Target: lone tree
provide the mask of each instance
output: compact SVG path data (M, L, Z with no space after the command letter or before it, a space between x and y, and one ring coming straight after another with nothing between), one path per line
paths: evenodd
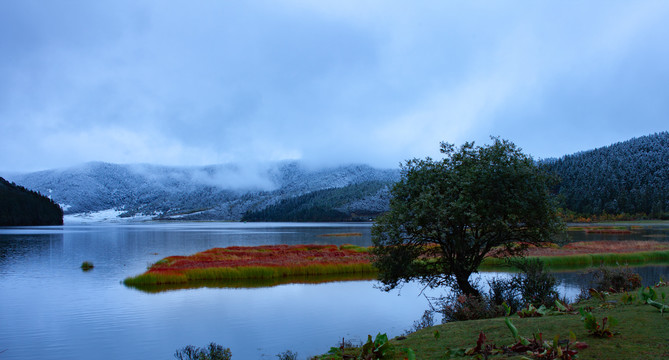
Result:
M492 138L495 143L481 147L468 142L456 150L453 144L441 143L441 151L445 157L437 162L429 158L408 160L401 168L401 179L393 188L389 212L378 218L372 230L374 264L379 270L379 278L386 292L412 279L431 287L454 285L465 294L479 295L478 291L469 281L470 274L476 272L487 253L494 249L506 250L509 255L519 255L530 245L540 245L564 227L558 214L555 200L549 191L551 177L536 165L534 161L509 141Z

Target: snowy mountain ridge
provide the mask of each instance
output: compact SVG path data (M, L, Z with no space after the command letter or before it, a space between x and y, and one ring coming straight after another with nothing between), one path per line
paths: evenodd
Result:
M399 179L399 170L376 169L366 165L350 165L319 169L311 169L298 162L283 162L254 165L230 164L195 167L180 167L143 164L124 165L99 162L91 162L74 167L7 176L9 180L50 197L62 206L66 215L97 213L106 214L104 219L108 220L120 214L121 218L135 217L167 219L174 218L185 219L240 220L246 211L257 211L282 200L325 189L340 188L367 182L393 183ZM373 194L366 194L361 198L351 199L357 210L364 210L367 202L372 212L387 208L388 192L386 187Z

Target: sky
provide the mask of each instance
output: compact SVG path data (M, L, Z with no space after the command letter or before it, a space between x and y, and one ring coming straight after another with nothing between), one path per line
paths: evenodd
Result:
M669 129L669 1L353 1L279 1L9 0L0 2L0 171L23 172L71 166L90 161L191 166L227 163L256 163L295 159L323 167L355 162L392 169L409 158L438 157L440 141L459 145L469 140L485 145L493 135L510 140L536 159L558 157Z

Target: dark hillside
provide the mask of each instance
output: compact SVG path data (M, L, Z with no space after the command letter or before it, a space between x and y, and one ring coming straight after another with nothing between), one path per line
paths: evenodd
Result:
M28 190L22 187L8 182L3 178L0 177L0 226L20 226L43 225L63 225L63 212L59 205L55 203L50 199L36 192Z
M393 184L389 182L370 181L338 188L325 189L282 200L275 204L256 211L249 211L244 214L242 221L259 221L300 222L305 221L309 222L318 221L366 221L371 217L378 215L386 210L387 204L376 209L365 202L371 202L376 197L383 199L382 193L387 192L389 186ZM385 198L387 203L387 195Z
M613 214L646 214L654 218L661 218L669 216L669 132L663 132L637 138L596 149L565 156L559 159L544 162L544 166L559 176L561 180L557 190L561 196L565 208L580 214L590 215Z

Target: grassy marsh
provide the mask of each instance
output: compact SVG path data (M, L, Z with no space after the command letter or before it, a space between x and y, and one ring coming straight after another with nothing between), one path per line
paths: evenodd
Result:
M340 247L333 245L273 245L271 246L215 248L188 256L172 256L161 260L152 265L146 273L123 280L125 285L137 287L170 284L194 284L198 282L215 281L225 283L239 283L247 280L252 284L260 280L269 280L299 278L311 276L336 276L340 279L358 279L362 276L373 278L377 271L371 264L367 248L344 244Z

